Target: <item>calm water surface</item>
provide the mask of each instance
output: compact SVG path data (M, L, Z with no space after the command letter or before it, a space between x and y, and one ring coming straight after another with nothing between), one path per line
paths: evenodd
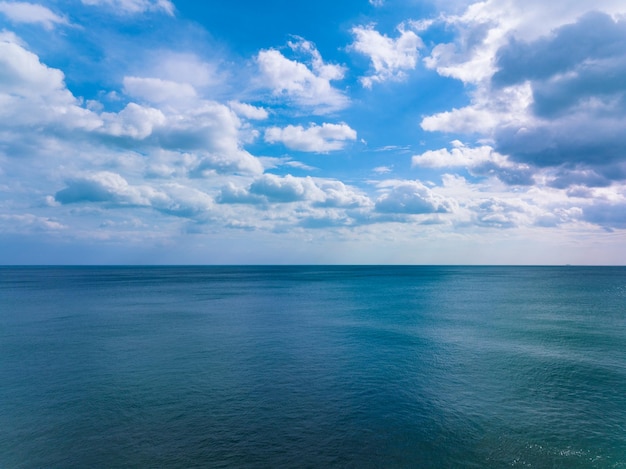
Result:
M626 468L626 268L540 267L214 267L16 268L0 267L0 468L219 467L451 467Z

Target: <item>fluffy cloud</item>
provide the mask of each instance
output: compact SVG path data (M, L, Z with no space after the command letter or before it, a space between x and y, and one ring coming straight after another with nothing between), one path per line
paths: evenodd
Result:
M101 132L118 137L129 137L138 140L144 139L152 134L154 129L163 126L166 122L165 116L159 109L141 106L134 103L129 103L123 110L118 113L103 113L104 125Z
M377 199L375 207L377 211L381 213L398 214L421 214L448 213L453 211L455 206L454 202L439 195L434 192L419 181L389 181L379 184L384 193Z
M472 86L470 106L424 117L420 125L427 131L458 132L489 139L489 147L507 158L507 166L503 167L500 161L490 160L490 165L513 172L511 182L531 172L546 174L548 168L557 168L545 183L562 189L568 185L601 185L625 179L626 139L623 122L626 117L626 86L621 78L626 74L626 21L614 13L625 10L622 4L612 1L602 1L592 6L579 2L567 1L547 6L533 0L521 10L518 5L498 0L472 4L462 15L446 17L445 22L457 28L460 37L457 42L437 45L425 62L441 74L459 79ZM476 173L476 158L485 158L476 153L461 152L452 150L451 155L461 160L459 152ZM432 165L434 153L414 158L414 164ZM603 11L589 12L592 7ZM440 153L440 162L447 159Z
M170 0L81 0L83 4L97 6L107 6L118 12L121 12L127 14L134 14L143 13L149 11L162 11L170 15L173 15L175 10L174 6Z
M66 181L67 187L59 191L55 195L55 200L63 204L86 202L109 202L122 205L149 205L150 199L154 197L158 193L150 188L146 187L132 187L121 175L111 172L98 172L100 173L89 174Z
M272 143L280 142L290 149L307 152L319 152L321 153L343 149L348 141L352 141L356 140L357 132L344 123L338 124L325 123L320 126L312 123L306 130L303 126L299 126L290 125L284 128L272 127L268 128L265 133L265 141Z
M264 120L268 118L268 113L265 109L248 104L237 101L229 101L229 106L236 114L245 118L253 120Z
M0 32L0 82L0 121L5 129L15 128L23 126L30 127L46 126L50 131L58 131L62 129L79 129L92 130L103 124L95 113L81 107L80 103L65 86L64 75L60 70L50 68L40 62L38 57L26 49L21 41L14 34L7 32Z
M36 4L24 2L12 2L0 1L0 12L12 21L18 23L30 23L41 24L44 28L49 30L58 24L62 25L69 24L66 19L56 14L44 6Z
M528 204L519 200L506 200L495 198L489 198L470 205L474 216L473 224L480 226L499 228L512 228L532 224L533 218L529 212L536 211Z
M383 82L389 80L402 80L405 76L405 71L416 68L418 56L418 49L423 47L422 40L413 32L405 29L404 25L398 26L399 38L391 39L375 30L373 25L356 27L351 30L355 40L349 49L368 56L371 62L373 70L371 75L361 78L361 82L365 87L370 88L374 82Z
M497 61L498 70L491 81L496 88L515 86L521 82L529 82L532 88L534 122L521 128L510 126L498 129L495 134L497 149L517 159L540 166L552 166L566 164L606 165L626 160L626 136L623 123L626 116L626 84L621 78L626 72L626 20L613 20L609 15L595 12L585 15L575 23L558 28L549 36L530 42L511 41L498 52Z
M206 194L195 189L176 184L167 184L158 189L147 185L131 185L120 174L109 172L99 172L82 175L66 181L66 187L55 194L55 200L61 204L90 203L101 203L108 207L129 206L150 207L161 212L177 216L192 218L206 212L212 207L212 199Z
M194 94L191 85L153 78L125 77L125 92L151 104L128 103L120 112L95 112L89 109L66 88L63 72L40 63L38 56L27 50L15 35L3 31L0 35L0 67L3 71L0 77L0 122L3 128L3 149L8 155L17 156L33 149L24 146L58 147L61 152L64 145L73 146L75 141L91 142L92 148L84 150L81 158L88 159L90 154L99 154L101 144L122 153L132 150L144 152L167 150L177 154L193 154L183 159L186 175L201 176L229 172L259 174L263 171L262 163L243 148L243 138L248 130L235 113L226 105L200 99L190 99ZM167 168L161 168L160 174L167 174ZM170 173L182 174L177 170Z
M162 149L178 155L192 153L191 157L184 157L185 173L197 178L219 173L241 173L258 174L264 171L261 162L242 147L242 133L245 129L244 125L233 111L226 105L206 100L176 101L162 109L130 103L120 113L102 113L104 124L99 132L110 136L133 139L124 141L124 145L150 149ZM179 173L179 171L162 167L153 174ZM172 89L168 83L168 90Z
M447 149L431 150L412 157L412 166L435 168L444 168L465 167L473 176L494 176L508 184L529 185L534 183L533 175L534 171L528 165L511 162L508 158L494 151L490 145L483 145L479 147L468 147L456 139L451 150Z
M125 93L130 96L154 103L186 101L197 97L195 89L189 83L180 83L158 78L146 78L140 77L126 76L123 81Z
M348 208L367 207L372 206L369 198L339 181L324 179L315 179L307 176L303 178L287 175L283 177L271 174L265 174L252 182L249 186L243 188L230 183L222 189L217 200L221 203L255 204L276 203L309 202L318 207L337 208Z
M281 52L275 49L263 50L258 53L256 60L261 76L261 83L272 90L275 96L284 98L296 105L310 108L314 113L322 114L345 108L348 104L348 100L345 95L333 87L330 82L343 78L345 70L342 66L324 63L323 59L312 43L302 40L288 43L292 51L304 55L309 64L286 58Z

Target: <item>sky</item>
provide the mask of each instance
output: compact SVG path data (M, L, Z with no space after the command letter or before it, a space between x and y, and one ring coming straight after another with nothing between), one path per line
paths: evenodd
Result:
M621 0L483 0L263 0L52 0L37 2L0 1L0 264L626 264L626 4Z

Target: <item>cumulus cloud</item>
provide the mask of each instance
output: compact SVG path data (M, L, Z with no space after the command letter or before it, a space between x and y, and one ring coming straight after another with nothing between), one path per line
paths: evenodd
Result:
M508 184L515 185L530 185L535 182L533 178L534 171L529 165L511 162L507 157L498 153L490 145L484 145L477 147L467 147L462 142L455 140L451 149L430 150L412 157L412 166L435 168L466 168L473 176L493 176Z
M37 56L26 49L18 37L9 32L0 32L0 82L0 121L5 129L26 126L47 125L51 130L63 128L92 130L103 124L97 115L81 106L79 102L66 87L64 74L60 70L48 67L40 62Z
M132 143L125 140L125 146L132 145L141 148L155 148L173 152L173 154L193 154L184 158L186 173L193 177L203 177L218 173L242 173L257 174L263 171L262 163L242 147L241 136L243 125L237 116L228 106L214 102L201 100L193 103L192 107L177 109L172 107L162 110L157 108L130 103L120 113L102 113L104 124L99 131L104 134L116 137L133 139ZM166 174L166 168L162 168L155 173Z
M268 118L269 114L264 108L255 106L237 101L229 101L229 105L232 110L238 115L248 119L255 120L264 120Z
M514 86L520 82L529 82L532 88L534 121L522 128L512 126L496 129L496 147L516 159L540 166L552 166L564 164L603 165L626 160L626 135L623 124L626 114L626 84L621 78L626 72L626 20L613 20L609 15L595 12L585 15L575 23L558 28L549 36L530 42L511 41L499 51L497 58L498 70L491 79L495 87Z
M546 4L533 0L523 5L497 0L473 3L461 15L444 17L444 22L457 30L457 41L435 46L424 62L442 75L456 78L469 85L470 105L423 117L421 125L424 130L461 133L490 142L472 149L439 150L414 157L413 165L442 167L443 162L462 161L473 175L493 175L510 184L526 184L538 182L557 189L572 187L607 187L614 182L626 179L626 134L623 123L626 118L626 85L622 79L626 72L626 21L617 13L625 11L622 3L606 0L592 4L570 1Z
M212 205L212 200L210 196L193 188L183 186L179 184L167 184L159 188L155 188L147 185L132 185L123 177L116 173L104 171L100 172L90 173L66 180L66 188L58 191L54 196L56 201L64 205L80 203L101 203L109 207L127 206L150 207L161 212L182 217L193 217L208 211Z
M36 55L26 49L22 42L13 33L1 32L0 37L0 67L3 71L0 77L0 123L5 131L2 136L4 149L9 155L16 156L33 149L24 149L29 145L36 147L38 142L50 148L50 138L59 149L76 141L89 142L95 147L84 152L86 160L90 153L99 154L98 146L104 144L121 152L132 150L146 152L165 150L177 154L192 154L182 160L186 175L196 177L228 172L258 174L264 170L261 162L243 148L245 134L250 131L234 112L227 105L200 99L191 99L194 94L192 86L156 78L126 77L124 83L126 92L147 103L130 102L118 112L100 112L100 108L92 106L87 107L67 89L63 72L42 64ZM169 170L163 167L155 173L165 175ZM169 174L181 174L180 167ZM248 113L261 111L247 108Z
M326 179L316 179L309 177L295 177L289 174L283 177L271 174L265 174L254 180L248 187L239 187L232 183L223 187L217 199L220 203L231 204L255 204L280 203L307 202L317 207L336 208L354 208L371 206L370 198L339 181Z
M154 129L163 126L166 121L165 115L158 109L150 107L141 106L134 103L129 103L123 110L118 113L102 113L105 124L102 129L102 132L117 137L128 137L139 140L144 139L152 134Z
M284 98L295 105L310 108L314 113L322 114L345 108L349 104L346 96L331 85L331 81L341 80L344 76L345 70L343 66L325 63L316 48L310 41L300 40L288 43L292 51L304 55L308 64L287 58L279 50L273 49L263 50L258 53L256 60L261 75L260 79L262 84L272 90L274 96Z
M406 71L416 67L419 54L418 50L424 46L422 40L412 31L406 30L404 25L398 26L399 37L392 39L380 33L374 29L374 25L356 27L351 30L355 40L348 48L369 57L373 70L372 74L360 79L364 87L371 88L374 82L379 83L390 80L402 80L406 75Z
M480 226L499 228L513 228L522 225L528 225L530 220L526 213L529 206L523 202L518 200L504 200L496 198L491 198L485 200L479 201L471 207L474 213L474 223Z
M123 177L118 174L110 172L97 172L99 173L89 174L75 178L66 181L67 187L59 191L55 195L55 200L63 204L86 202L110 202L125 205L149 205L149 199L157 193L146 187L132 187Z
M127 14L135 14L144 13L150 11L161 11L173 16L175 8L173 4L170 0L81 0L83 4L95 6L105 6L109 7L115 11Z
M344 123L338 124L325 123L320 126L312 124L306 129L302 126L289 125L285 128L273 127L268 128L265 132L265 141L269 143L281 142L289 149L307 152L318 152L322 153L339 150L343 149L348 141L352 141L356 140L357 132Z
M68 21L63 17L56 14L47 8L41 5L25 2L14 2L0 1L0 13L4 14L10 20L16 23L29 23L40 24L46 29L50 30L56 25L67 25Z
M383 193L376 201L375 208L379 213L400 214L421 214L448 213L453 211L455 206L454 202L436 193L419 181L386 181L379 185Z

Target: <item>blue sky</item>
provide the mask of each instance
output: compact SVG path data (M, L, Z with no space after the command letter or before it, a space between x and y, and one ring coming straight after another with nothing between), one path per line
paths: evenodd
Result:
M625 264L626 258L626 7L622 1L406 0L286 1L54 0L38 2L0 1L0 264L275 263L525 264Z

